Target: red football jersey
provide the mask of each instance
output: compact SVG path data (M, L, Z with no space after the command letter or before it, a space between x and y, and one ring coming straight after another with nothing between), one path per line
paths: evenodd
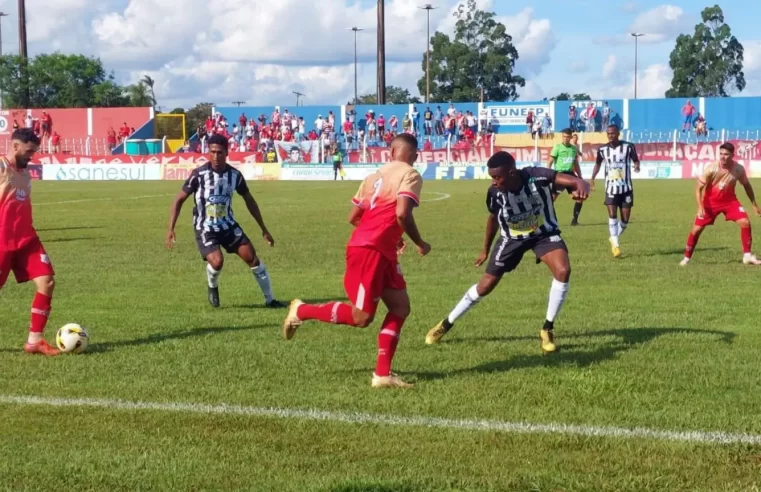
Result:
M735 190L738 181L743 181L745 176L745 168L736 162L730 169L723 169L718 161L705 166L704 171L698 180L706 186L704 197L704 203L709 206L725 204L729 202L737 201Z
M19 250L38 236L33 226L31 198L31 177L28 169L18 169L3 157L0 161L0 250L9 251Z
M404 162L395 161L386 164L373 174L364 179L352 201L354 205L364 209L360 222L353 232L348 247L368 247L376 250L391 260L396 261L397 254L396 247L403 234L403 230L397 221L396 211L397 201L400 197L413 200L416 207L419 203L423 181L418 171Z

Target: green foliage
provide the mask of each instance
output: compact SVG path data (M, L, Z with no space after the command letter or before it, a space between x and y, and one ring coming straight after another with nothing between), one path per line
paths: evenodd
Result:
M736 91L742 91L746 84L743 70L744 48L732 33L729 25L725 23L723 11L717 4L702 11L702 23L696 25L693 36L682 34L677 38L675 47L670 56L670 66L673 71L672 86L666 93L666 97L725 97Z
M126 89L115 82L113 73L107 73L100 59L81 55L70 55L59 53L37 55L29 60L26 65L21 64L18 56L6 55L0 58L0 85L3 89L3 107L11 109L27 108L81 108L92 107L153 106L155 101L152 89L153 80L148 77L134 86ZM24 104L24 89L28 79L29 99L28 105ZM131 89L139 86L143 88Z
M386 86L386 104L409 104L411 103L416 104L421 103L420 97L415 96L413 97L408 89L395 86ZM359 96L358 99L358 104L367 105L376 104L377 100L377 94L373 93Z
M215 103L205 102L197 104L197 105L185 112L186 118L186 132L188 137L189 137L196 133L197 129L205 123L206 118L212 114L212 109Z
M588 101L592 100L591 96L586 93L579 93L571 95L570 93L562 92L556 96L549 99L555 101Z
M478 9L475 0L467 0L467 4L461 4L453 15L457 18L454 41L446 34L436 32L431 40L430 81L431 102L463 102L480 100L482 88L485 101L511 101L518 98L517 89L525 86L524 78L513 73L518 53L504 25L496 21L494 12L486 12ZM426 74L417 82L421 94L426 94ZM424 52L422 64L424 73L426 68L426 55Z

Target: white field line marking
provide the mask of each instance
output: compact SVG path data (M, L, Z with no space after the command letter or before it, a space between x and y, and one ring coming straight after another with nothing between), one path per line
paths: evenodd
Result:
M600 426L573 425L558 423L540 424L486 420L453 419L419 416L406 417L389 415L307 409L270 408L220 404L136 402L123 400L79 398L63 398L28 396L0 395L0 404L31 405L62 407L90 407L111 410L146 410L198 414L237 415L256 417L265 417L317 421L325 421L354 424L366 424L408 427L423 427L525 434L547 434L615 438L638 438L682 442L717 444L761 444L761 435L712 431L678 431L660 430L640 427L632 428Z
M109 201L128 200L135 200L151 198L164 197L173 196L173 194L162 194L158 195L150 195L130 197L108 198L95 198L89 199L69 200L65 201L49 202L36 203L33 205L49 205L72 204L76 203L97 202Z
M431 199L421 199L421 202L429 202L442 201L451 198L451 195L446 193L436 192L427 192L427 194L432 194L439 195L439 197Z

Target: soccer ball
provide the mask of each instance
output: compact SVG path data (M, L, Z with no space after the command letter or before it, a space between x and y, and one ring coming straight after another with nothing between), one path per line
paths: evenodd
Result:
M69 323L59 329L56 336L56 346L64 353L80 354L86 349L89 339L86 330L80 325L73 323Z

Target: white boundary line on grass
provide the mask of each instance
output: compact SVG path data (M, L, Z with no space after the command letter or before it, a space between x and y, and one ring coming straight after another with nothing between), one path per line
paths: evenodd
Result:
M384 425L402 427L423 427L525 434L550 434L589 437L624 438L638 438L682 442L714 444L761 444L761 435L712 431L678 431L660 430L641 427L629 428L602 426L573 425L558 423L539 424L488 420L453 419L419 416L408 417L378 414L307 409L270 408L220 404L139 402L111 399L63 398L28 396L0 395L0 404L51 406L56 407L86 407L113 410L139 411L144 410L196 414L234 415L256 417L269 417L300 420L336 422L340 423Z
M173 194L161 194L157 195L149 195L130 197L119 197L115 198L111 197L107 198L96 198L86 199L72 200L53 202L48 202L36 203L33 205L53 205L70 204L92 202L117 201L122 200L135 200L151 198L164 197L173 196Z
M451 198L451 195L446 193L436 192L427 192L428 194L432 194L439 195L439 197L431 199L422 199L419 201L424 202L431 202L447 200L447 199Z

